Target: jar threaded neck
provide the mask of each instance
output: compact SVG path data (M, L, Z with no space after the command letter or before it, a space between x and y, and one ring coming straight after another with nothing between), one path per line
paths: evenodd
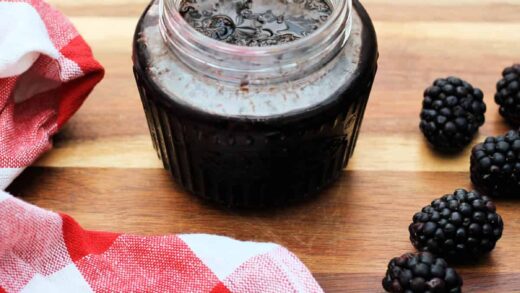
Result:
M270 84L302 78L322 67L341 51L349 37L352 24L352 0L330 0L333 10L328 20L314 32L307 36L291 42L267 47L251 47L232 45L206 36L196 30L187 23L178 11L181 0L160 0L159 9L160 17L159 21L162 37L172 52L186 65L192 69L214 79L227 82L242 84Z

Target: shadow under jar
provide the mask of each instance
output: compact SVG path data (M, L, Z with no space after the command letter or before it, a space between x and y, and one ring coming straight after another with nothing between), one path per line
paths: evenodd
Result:
M376 71L378 54L376 36L369 16L358 1L330 0L332 11L324 23L306 36L289 42L263 47L240 46L213 39L199 32L187 23L178 11L181 0L152 1L143 15L136 29L133 58L135 75L154 145L166 168L183 188L196 195L225 206L255 208L278 206L300 201L315 195L340 176L353 152Z

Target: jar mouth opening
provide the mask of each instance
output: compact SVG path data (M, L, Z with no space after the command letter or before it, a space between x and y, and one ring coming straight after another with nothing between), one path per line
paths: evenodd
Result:
M262 84L294 79L298 76L307 74L329 61L345 44L349 36L352 23L352 0L326 0L332 5L332 13L325 22L309 35L290 42L262 47L237 45L214 39L203 34L190 25L179 12L179 7L181 0L159 0L159 27L164 40L170 49L176 55L188 66L214 79L243 84Z
M310 34L302 38L290 42L263 47L253 46L242 46L228 43L211 38L201 33L191 26L181 15L179 11L179 7L180 1L170 0L160 0L161 2L161 18L165 15L170 14L169 17L177 20L183 26L186 31L195 36L201 42L207 43L210 47L218 48L219 51L234 54L238 54L255 56L264 55L272 55L281 51L285 51L291 48L303 46L306 44L321 39L320 34L336 22L341 17L345 6L348 12L347 18L351 17L351 0L325 0L332 5L332 13L328 19L314 31Z

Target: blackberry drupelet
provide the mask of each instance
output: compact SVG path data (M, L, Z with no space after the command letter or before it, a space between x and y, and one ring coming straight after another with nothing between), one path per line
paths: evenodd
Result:
M486 196L481 196L478 192L459 189L452 194L448 194L434 201L413 216L413 223L409 225L410 238L411 242L418 250L427 251L446 258L462 260L466 260L478 257L491 251L495 246L497 241L501 238L503 230L503 222L501 216L497 214L495 204Z
M465 146L469 144L478 130L483 124L485 120L484 114L486 111L486 106L483 100L483 94L481 90L472 86L467 82L455 77L449 77L446 79L437 79L432 86L425 90L424 95L423 106L420 117L421 119L420 128L427 139L435 148L442 151L453 152L462 150Z
M386 275L382 282L384 289L388 292L401 292L410 293L414 292L449 293L460 293L463 282L462 279L454 269L448 266L444 259L436 257L432 254L427 252L413 254L409 253L395 258L390 261Z
M471 158L471 179L477 189L491 196L500 197L520 197L520 133L517 131L509 131L505 136L489 137L482 143L473 147Z
M503 78L497 83L497 92L495 95L495 101L499 106L499 112L506 120L512 124L516 125L520 125L520 64L513 65L504 69L502 74Z

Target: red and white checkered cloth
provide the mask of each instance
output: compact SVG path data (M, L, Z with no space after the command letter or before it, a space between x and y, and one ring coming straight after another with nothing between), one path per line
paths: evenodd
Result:
M67 19L41 0L12 1L0 1L0 292L241 292L323 292L309 271L297 257L281 246L270 243L243 242L220 236L197 234L145 237L113 233L85 231L69 216L41 209L15 198L3 191L21 171L51 147L51 138L79 107L93 88L103 78L103 69L93 58L91 50Z

